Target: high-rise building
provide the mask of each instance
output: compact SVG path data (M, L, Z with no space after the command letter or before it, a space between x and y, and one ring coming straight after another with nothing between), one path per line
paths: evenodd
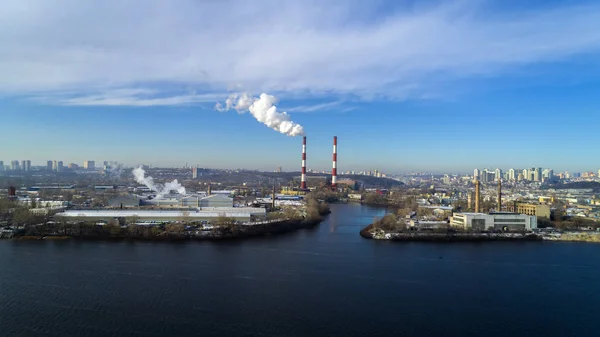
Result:
M22 160L21 165L21 170L25 172L29 172L31 169L31 161L29 160Z
M77 170L79 167L80 166L74 163L70 163L69 165L68 163L68 168L73 170Z
M195 168L192 168L192 177L193 179L197 179L198 168L197 167L193 167Z
M542 179L542 169L540 168L532 168L533 174L533 181L540 182Z
M58 172L58 161L54 160L52 163L52 170L56 172L57 170Z
M19 171L20 169L19 161L17 160L13 160L11 163L11 170L14 171Z
M63 163L62 161L58 161L57 166L57 172L59 172L63 171L64 168Z
M508 174L508 179L512 181L515 181L516 179L516 173L515 169L511 169L513 168L509 169Z
M486 183L489 182L489 177L490 177L489 173L490 173L488 169L484 169L480 174L480 180L482 183Z
M447 174L445 174L443 178L443 183L447 185L450 185L450 176Z
M473 179L475 180L479 180L480 176L480 170L478 169L474 169Z
M4 162L2 161L0 161L0 172L3 171L4 171Z
M87 170L94 170L95 168L95 161L91 160L88 160L84 161L84 169Z
M495 175L494 180L502 179L502 170L498 168L495 171Z
M53 169L53 161L49 160L47 161L46 170L48 171L52 171Z
M529 173L527 169L523 169L522 173L523 177L523 180L529 180Z

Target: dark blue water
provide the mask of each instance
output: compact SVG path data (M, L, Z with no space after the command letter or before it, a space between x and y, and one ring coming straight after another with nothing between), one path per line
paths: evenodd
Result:
M383 211L354 205L334 205L332 214L318 228L275 237L253 239L241 242L168 244L163 243L31 242L0 241L0 336L402 336L600 336L597 320L600 316L600 245L568 243L429 244L380 242L362 239L357 232Z

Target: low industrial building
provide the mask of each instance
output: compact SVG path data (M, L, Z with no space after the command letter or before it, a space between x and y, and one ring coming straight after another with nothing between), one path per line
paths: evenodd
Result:
M219 217L225 216L242 222L259 221L266 218L266 210L263 208L239 207L232 207L230 208L208 208L196 210L186 211L156 210L69 210L56 214L56 217L63 217L81 220L100 221L107 221L121 218L125 219L130 218L135 218L140 222L165 222L188 221L192 222L197 221L208 221L215 220Z
M454 227L463 229L482 230L496 230L519 231L537 229L537 217L535 216L511 213L493 213L489 214L479 213L455 213L450 219L450 224Z
M151 206L161 208L196 208L233 207L233 199L224 194L214 194L209 196L199 195L190 195L186 196L180 195L176 195L160 198L151 199L147 197L146 198L135 195L128 195L115 197L109 201L109 206L119 208L135 208L141 206Z

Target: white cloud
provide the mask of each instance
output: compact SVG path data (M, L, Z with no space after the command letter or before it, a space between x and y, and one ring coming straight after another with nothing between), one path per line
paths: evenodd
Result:
M78 105L170 105L203 102L203 95L164 93L161 88L196 86L212 92L219 92L234 87L257 93L262 91L304 96L321 95L354 95L364 98L408 98L429 95L432 87L444 80L498 74L515 67L567 59L577 55L597 53L600 47L600 5L592 5L546 8L519 13L493 11L474 1L454 1L438 7L380 9L381 2L357 1L282 1L268 0L244 1L142 0L90 2L74 0L7 0L0 3L0 95L24 95L35 92L50 98L57 92L68 90L79 95L49 99L59 104ZM154 92L89 95L90 90L97 88L126 88L141 85Z

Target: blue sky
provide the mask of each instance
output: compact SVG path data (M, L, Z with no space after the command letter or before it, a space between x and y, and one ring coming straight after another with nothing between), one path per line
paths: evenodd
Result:
M600 4L590 1L408 1L400 3L389 1L245 1L108 1L100 5L75 1L7 1L0 4L0 78L0 121L4 138L0 160L31 159L36 165L55 158L67 162L115 160L131 165L180 166L186 163L208 167L272 168L299 169L301 138L288 136L286 126L300 125L308 138L308 168L325 169L330 167L332 136L339 136L339 170L379 169L390 172L419 170L443 172L471 171L475 167L501 168L538 166L575 171L600 169L598 130L600 123ZM216 102L226 107L226 98L245 94L224 112L215 110ZM270 100L257 99L262 92L277 97L276 107L267 112Z

